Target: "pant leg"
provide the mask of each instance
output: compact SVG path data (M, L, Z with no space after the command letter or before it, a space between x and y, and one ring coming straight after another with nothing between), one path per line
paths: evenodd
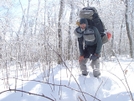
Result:
M97 77L100 75L100 60L98 59L96 60L91 62L91 66L93 70L93 74L96 78Z
M92 69L100 69L100 61L101 60L97 59L96 60L91 62L91 65Z
M82 71L82 74L88 74L87 69L86 62L87 64L88 58L83 58L85 59L79 62L81 71Z

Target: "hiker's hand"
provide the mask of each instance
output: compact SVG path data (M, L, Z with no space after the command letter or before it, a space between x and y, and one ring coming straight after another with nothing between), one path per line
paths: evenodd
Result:
M84 60L84 56L80 56L79 58L79 62L82 62L80 61Z
M91 56L90 60L94 60L93 61L97 60L100 56L99 54L95 54Z

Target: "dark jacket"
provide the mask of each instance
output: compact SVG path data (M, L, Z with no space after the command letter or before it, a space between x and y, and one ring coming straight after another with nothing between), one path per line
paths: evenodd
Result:
M83 56L86 54L84 53L86 48L91 47L93 47L95 49L94 52L91 53L100 54L102 46L102 42L100 33L99 32L96 27L92 27L93 31L94 29L95 40L93 42L89 42L84 40L83 33L78 33L77 31L79 27L77 28L76 29L75 34L79 34L78 41L79 45L80 55ZM88 29L87 27L85 31ZM89 52L91 50L90 48Z

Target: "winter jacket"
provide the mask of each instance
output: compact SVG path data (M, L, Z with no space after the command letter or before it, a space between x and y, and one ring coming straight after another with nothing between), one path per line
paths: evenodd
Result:
M91 34L91 38L90 36L89 39L91 41L87 41L86 38L88 38L86 35L87 35L89 31L87 31L91 29L87 27L85 30L86 31L80 32L81 28L79 27L77 28L76 28L74 32L75 32L75 34L78 38L79 47L80 55L83 56L84 56L84 52L85 48L91 47L95 47L95 52L93 53L98 54L100 54L102 46L102 43L101 36L97 28L95 27L90 28L94 31L94 33L95 38L94 40Z

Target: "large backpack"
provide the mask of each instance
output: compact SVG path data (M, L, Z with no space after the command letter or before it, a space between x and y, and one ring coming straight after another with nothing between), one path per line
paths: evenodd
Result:
M98 14L96 9L93 7L87 7L83 8L80 12L79 17L82 18L86 18L88 20L88 24L96 27L97 28L101 35L102 37L104 34L105 29L104 25L101 20Z
M105 33L105 27L98 14L96 9L93 7L84 7L81 11L80 9L79 17L82 18L86 18L88 22L88 25L91 26L95 26L98 30L101 35L103 43L104 43L108 42L107 35Z

